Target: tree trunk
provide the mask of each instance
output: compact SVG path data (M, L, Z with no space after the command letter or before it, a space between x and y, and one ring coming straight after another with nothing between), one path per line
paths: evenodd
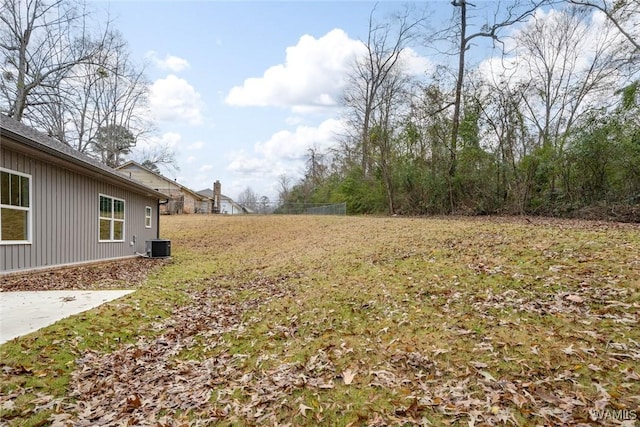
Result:
M449 194L449 206L451 214L455 209L455 195L453 186L457 170L457 142L459 131L462 96L462 91L465 68L465 55L467 47L466 26L467 26L466 7L466 0L455 0L452 5L460 7L461 14L460 17L460 42L458 62L458 69L456 83L453 115L450 144L450 161L447 179Z

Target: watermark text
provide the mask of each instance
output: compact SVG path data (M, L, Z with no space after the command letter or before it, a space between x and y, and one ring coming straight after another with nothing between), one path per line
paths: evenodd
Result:
M636 410L622 409L618 410L612 409L592 409L588 411L592 421L608 420L627 421L632 421L638 419L638 415Z

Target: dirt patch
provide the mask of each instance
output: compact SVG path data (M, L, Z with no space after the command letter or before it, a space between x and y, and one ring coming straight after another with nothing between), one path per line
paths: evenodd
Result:
M0 292L19 291L65 290L86 290L135 289L144 281L150 272L168 261L158 259L134 258L104 263L65 268L21 275L3 277L0 287Z

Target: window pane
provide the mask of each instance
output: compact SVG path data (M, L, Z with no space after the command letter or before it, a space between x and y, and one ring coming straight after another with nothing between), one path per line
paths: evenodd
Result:
M9 173L2 171L4 172L0 172L0 203L7 205L9 204L10 185L9 184Z
M24 207L29 207L29 178L25 177L20 177L21 179L21 206Z
M113 240L123 240L124 238L123 230L124 228L124 221L114 221L114 231Z
M11 174L10 177L10 205L16 206L20 206L20 176Z
M101 219L100 222L100 240L111 240L111 236L110 232L111 226L111 220L107 220Z
M116 200L114 200L114 218L119 219L124 219L124 201Z
M112 199L108 198L109 197L100 196L100 216L102 217L111 218L112 216Z
M28 239L27 233L28 227L27 223L28 213L27 211L3 208L0 212L1 233L2 241L8 241L12 240L23 241Z

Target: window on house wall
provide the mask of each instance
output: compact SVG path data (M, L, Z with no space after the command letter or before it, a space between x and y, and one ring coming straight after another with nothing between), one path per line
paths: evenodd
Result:
M124 241L125 208L125 204L124 200L104 195L99 195L99 241L103 242L116 241Z
M146 206L145 209L145 227L147 228L151 228L152 226L152 208L148 206Z
M17 244L30 243L31 237L31 176L26 174L0 168L0 244Z

